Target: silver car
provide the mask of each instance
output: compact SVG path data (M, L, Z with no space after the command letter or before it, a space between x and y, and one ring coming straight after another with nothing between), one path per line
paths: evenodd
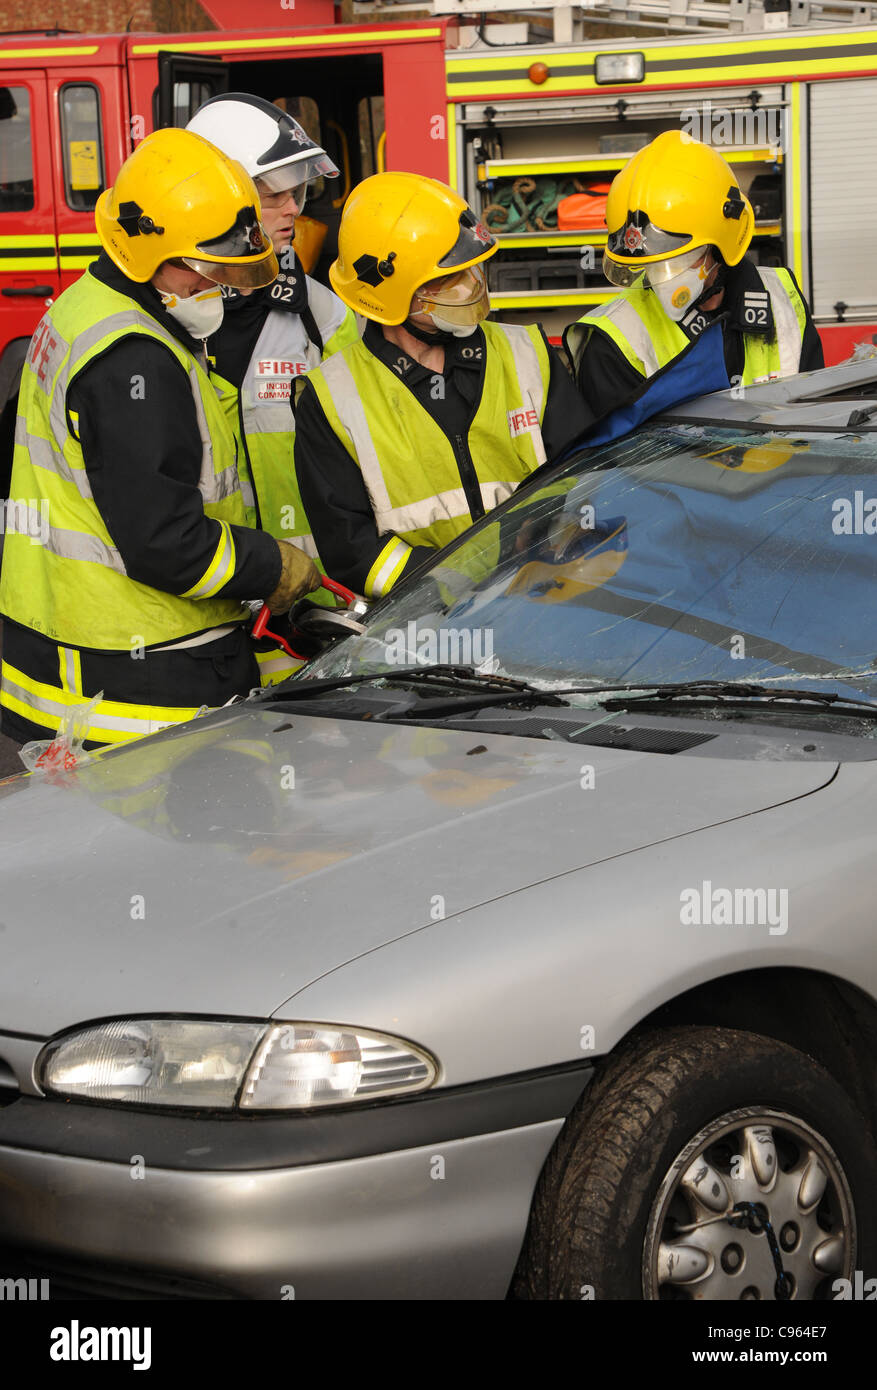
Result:
M831 1300L877 1272L877 936L877 625L877 364L866 362L699 401L544 471L332 642L298 678L188 724L91 758L69 775L19 777L0 787L0 1275L48 1277L53 1292L189 1298Z

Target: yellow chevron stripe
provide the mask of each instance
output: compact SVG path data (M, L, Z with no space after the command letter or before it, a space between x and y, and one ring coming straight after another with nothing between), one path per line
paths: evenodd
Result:
M791 97L789 113L790 159L790 188L792 213L786 233L791 253L791 267L802 292L806 293L803 283L803 250L801 210L803 206L805 194L801 163L801 125L802 89L798 82L791 85Z
M447 136L449 171L448 185L456 191L458 174L457 167L456 122L455 107L453 103L448 103L447 107L446 128Z
M91 233L64 233L60 234L58 239L61 246L90 246L99 244L99 240L96 232L92 231Z
M872 45L875 41L875 31L873 25L825 34L794 34L788 30L776 35L707 42L694 38L676 44L654 44L653 40L636 41L631 35L631 42L610 49L583 47L574 51L560 52L548 47L541 52L514 53L510 48L500 53L463 58L448 54L448 71L486 73L495 68L507 68L517 61L523 67L543 57L552 70L560 70L593 60L598 54L641 52L645 55L647 70L649 62L665 62L678 60L683 64L688 60L705 57L720 59L744 53L794 52L801 49L844 47Z
M0 253L6 247L20 248L26 246L55 248L55 239L53 235L24 235L10 235L0 236Z
M647 43L634 43L614 51L642 51L646 58L646 79L638 84L597 84L591 73L568 71L591 63L598 54L607 50L581 49L575 52L516 55L506 51L502 54L463 59L447 56L448 98L459 100L481 95L540 96L568 89L572 85L577 91L611 94L615 87L634 85L638 91L668 86L714 85L732 79L735 84L758 80L828 76L841 72L871 71L877 68L877 54L865 51L832 57L831 48L873 48L877 34L873 28L822 35L791 36L787 30L782 36L707 44L695 41L675 46L649 47ZM544 56L552 75L538 88L528 79L526 69L539 56ZM724 60L749 53L760 55L749 64L739 65ZM679 61L679 68L657 70L649 64ZM518 69L521 76L501 78L491 74ZM470 81L450 81L452 74L472 74ZM820 57L805 59L799 55L819 49Z
M441 28L429 29L404 29L381 32L300 36L289 35L281 38L216 41L172 44L173 53L201 53L299 47L319 47L358 44L379 44L391 40L404 40L441 37ZM148 55L170 50L169 42L151 44L136 44L132 46L132 53L140 55Z
M63 56L89 56L95 54L99 51L98 45L90 46L38 48L0 50L0 60L11 61L21 58L50 57Z
M12 273L17 272L44 271L57 271L58 263L55 256L5 257L0 252L0 272Z

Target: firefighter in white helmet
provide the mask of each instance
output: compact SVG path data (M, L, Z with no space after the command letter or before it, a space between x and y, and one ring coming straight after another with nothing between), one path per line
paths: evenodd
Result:
M225 312L221 326L208 343L218 372L239 390L240 422L258 524L274 536L288 538L314 558L317 553L299 495L293 463L294 419L291 409L294 379L360 336L354 313L330 290L302 272L293 243L297 218L303 211L309 187L317 180L337 178L339 171L323 149L281 108L255 95L232 93L213 97L196 112L187 127L242 164L253 179L260 196L263 221L280 264L276 281L247 294L230 287L223 289ZM324 589L309 596L319 602L333 602Z

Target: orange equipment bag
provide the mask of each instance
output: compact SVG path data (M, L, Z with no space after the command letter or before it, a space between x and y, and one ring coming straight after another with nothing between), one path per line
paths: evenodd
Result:
M595 184L586 191L573 194L561 200L557 206L558 230L603 230L606 225L606 206L610 183Z

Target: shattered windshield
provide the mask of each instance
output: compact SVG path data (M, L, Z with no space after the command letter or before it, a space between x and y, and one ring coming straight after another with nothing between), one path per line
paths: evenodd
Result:
M877 596L877 434L770 431L684 424L655 424L624 440L588 451L510 499L376 608L361 635L348 638L308 666L307 677L333 677L440 663L462 664L552 687L588 683L749 682L827 691L877 700L877 632L871 627Z

